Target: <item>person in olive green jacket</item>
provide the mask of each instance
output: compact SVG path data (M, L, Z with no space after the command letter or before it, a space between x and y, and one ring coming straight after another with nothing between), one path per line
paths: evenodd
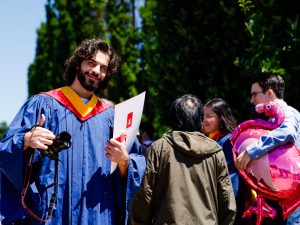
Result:
M162 138L154 142L149 148L149 152L146 171L141 184L133 199L131 206L131 221L132 225L176 225L230 225L234 222L236 211L236 204L227 166L224 154L221 147L217 143L200 132L202 125L203 110L201 102L195 95L185 95L173 101L170 111L171 126L172 130L164 134Z

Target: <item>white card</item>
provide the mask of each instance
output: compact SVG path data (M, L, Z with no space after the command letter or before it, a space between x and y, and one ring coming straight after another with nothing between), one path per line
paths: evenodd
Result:
M115 106L114 123L113 134L113 138L115 139L119 137L120 137L121 133L124 132L126 133L126 141L125 145L128 152L131 148L137 135L139 128L142 116L145 98L145 93L147 92L142 92L142 93L123 102L116 105ZM112 161L111 166L111 173L116 169L117 165L118 164Z

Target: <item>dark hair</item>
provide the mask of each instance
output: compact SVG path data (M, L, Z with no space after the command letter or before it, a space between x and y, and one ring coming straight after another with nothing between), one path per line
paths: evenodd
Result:
M85 60L91 59L98 51L100 51L110 56L110 61L108 67L107 74L104 79L100 84L100 88L106 88L113 75L117 73L120 59L118 55L112 47L104 41L100 39L87 39L82 42L76 49L72 56L66 60L65 65L66 70L65 71L64 77L66 85L70 85L74 82L75 78L78 73L80 69L81 63Z
M284 95L284 91L285 85L283 78L280 75L267 73L262 73L254 78L251 84L258 83L264 93L270 89L275 93L277 98L282 99L283 99Z
M210 100L206 103L204 107L208 107L209 108L218 115L220 119L220 123L219 130L221 132L228 133L232 133L236 126L236 121L233 115L232 111L226 102L226 101L220 98L215 98L211 100Z
M141 132L146 132L151 139L153 136L154 130L153 125L149 122L141 122L140 127L139 127Z
M201 100L197 97L193 95L189 94L187 94L175 100L172 104L170 108L170 120L171 126L173 130L188 131L200 131L202 126L203 109L202 106Z

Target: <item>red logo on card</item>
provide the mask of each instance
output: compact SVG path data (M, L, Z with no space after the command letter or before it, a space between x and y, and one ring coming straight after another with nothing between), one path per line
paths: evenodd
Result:
M121 136L118 137L114 139L118 141L121 142ZM126 136L125 134L124 140L126 143Z
M127 116L127 121L126 128L128 128L132 126L132 124L133 112L130 112Z

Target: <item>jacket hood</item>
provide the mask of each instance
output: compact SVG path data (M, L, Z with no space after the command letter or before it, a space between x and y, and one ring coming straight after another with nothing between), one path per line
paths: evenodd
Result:
M191 132L175 131L171 131L167 133L162 137L165 139L174 147L174 149L179 151L189 156L202 157L213 154L223 149L213 140L207 137L203 134L199 132Z

